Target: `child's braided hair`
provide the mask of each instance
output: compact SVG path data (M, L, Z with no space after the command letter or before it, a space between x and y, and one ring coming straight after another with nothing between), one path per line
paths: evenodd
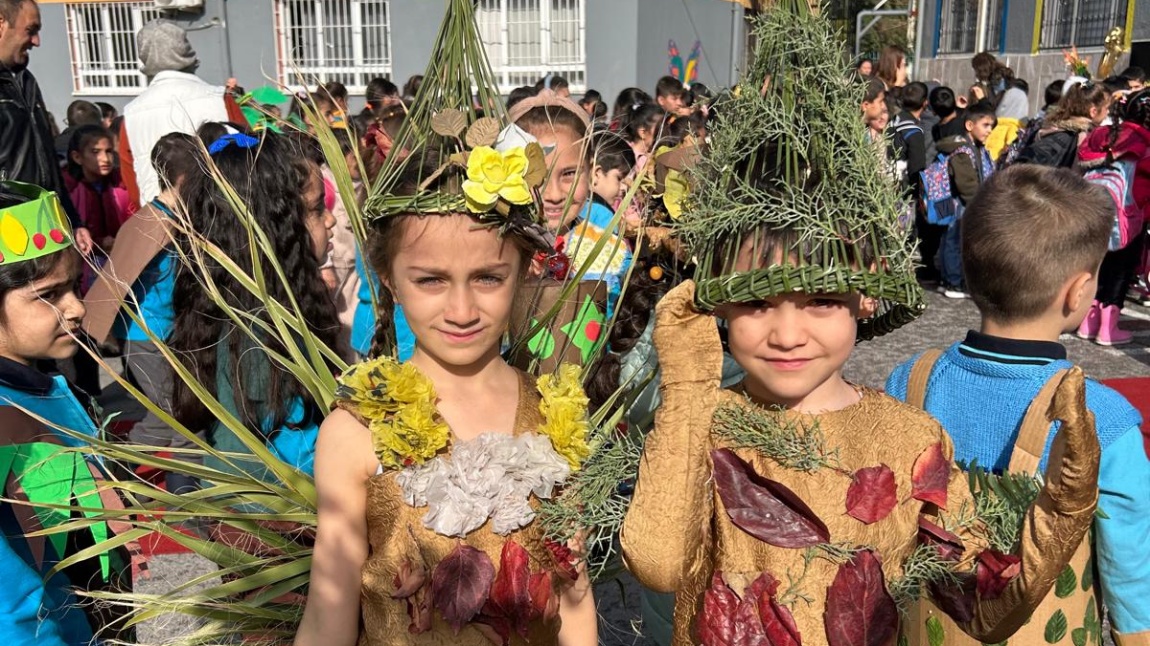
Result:
M1119 99L1113 101L1110 112L1112 122L1110 127L1109 138L1105 146L1106 160L1108 164L1114 161L1113 150L1120 136L1123 122L1130 122L1146 128L1150 128L1150 87L1138 91Z

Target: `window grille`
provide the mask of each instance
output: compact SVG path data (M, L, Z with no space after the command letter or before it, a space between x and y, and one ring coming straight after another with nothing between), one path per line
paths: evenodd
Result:
M974 54L978 24L978 0L939 0L939 27L937 47L937 54Z
M70 3L65 4L66 26L69 38L74 91L78 94L137 95L148 83L141 71L136 48L136 34L144 24L161 16L153 2L116 2Z
M1102 47L1106 35L1114 26L1125 26L1127 18L1126 14L1128 3L1124 0L1046 0L1043 7L1040 41L1040 49L1058 49L1072 47Z
M390 77L392 63L389 4L387 0L275 0L276 19L279 53L280 81L289 86L313 85L334 81L342 83L352 92L362 92L371 78Z
M1002 37L1005 31L1006 19L1007 21L1006 11L1007 7L1003 0L988 0L987 7L988 14L985 50L992 52L1004 52Z
M586 86L585 31L585 0L479 0L476 10L479 31L501 92L507 93L519 86L534 84L548 72L566 78L573 93L584 91Z

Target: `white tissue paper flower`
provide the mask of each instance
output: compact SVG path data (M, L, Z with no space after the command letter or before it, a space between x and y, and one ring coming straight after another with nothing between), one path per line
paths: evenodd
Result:
M466 442L453 442L451 454L438 457L422 465L405 468L396 478L406 502L415 507L427 506L428 510L423 519L424 526L444 536L462 537L480 527L491 518L495 534L505 535L529 524L536 515L530 504L530 495L549 500L557 486L563 483L571 472L567 461L556 453L549 438L532 433L516 436L488 433Z
M504 153L514 148L521 148L525 149L528 144L538 142L537 138L514 124L509 124L500 133L493 147L497 152Z

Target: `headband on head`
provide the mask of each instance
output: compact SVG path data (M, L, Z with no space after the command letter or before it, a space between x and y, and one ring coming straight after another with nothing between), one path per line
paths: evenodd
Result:
M544 89L533 97L529 97L515 104L510 110L508 115L511 122L516 122L532 109L539 107L556 107L567 111L577 116L586 128L590 129L592 124L586 111L568 98L561 97L552 90Z
M72 245L71 229L56 194L35 185L3 180L0 184L0 192L16 198L23 198L27 201L0 210L0 265L7 265L32 260L58 252Z

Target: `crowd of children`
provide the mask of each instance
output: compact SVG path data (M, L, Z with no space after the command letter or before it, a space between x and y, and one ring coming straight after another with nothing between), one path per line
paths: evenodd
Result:
M1136 408L1069 362L1059 335L1071 333L1105 346L1132 342L1119 317L1132 293L1150 299L1145 213L1150 209L1150 93L1135 67L1112 79L1050 84L1042 113L1030 118L1027 84L987 53L974 57L975 84L965 91L908 80L906 52L891 46L843 80L834 27L802 1L782 1L756 23L757 58L737 87L718 94L671 76L620 92L611 108L594 89L574 101L568 80L550 73L498 103L483 99L486 79L470 0L452 0L432 71L403 85L372 79L362 112L352 113L348 89L335 81L298 94L228 86L246 121L204 120L194 133L158 133L147 164L134 159L133 177L155 177L154 196L136 205L120 176L114 110L76 104L62 152L69 193L97 247L81 257L52 194L15 182L0 182L0 406L0 475L6 476L0 570L13 586L0 596L0 621L19 646L133 638L121 616L134 606L153 613L165 600L127 597L138 535L124 507L154 522L156 506L101 484L130 476L138 465L100 458L111 442L129 443L135 456L169 454L160 502L248 492L250 497L197 529L253 564L284 556L284 541L307 543L310 563L277 562L264 573L224 567L224 597L202 600L220 635L239 641L276 635L297 644L596 644L599 632L591 578L608 551L642 583L643 634L660 645L1049 643L1100 644L1103 612L1119 645L1150 643L1150 556L1138 544L1150 531L1150 465ZM890 375L884 392L851 384L842 374L856 344L912 324L925 308L923 284L976 305L982 322L960 342L910 358ZM105 412L56 372L78 353L108 370L119 354L125 379L151 406L127 432L112 438ZM263 482L287 482L310 492L312 509L288 509L258 493ZM47 498L35 472L67 475ZM611 525L607 543L595 542L587 517ZM557 528L549 520L564 503L577 512ZM629 461L617 451L637 441Z

